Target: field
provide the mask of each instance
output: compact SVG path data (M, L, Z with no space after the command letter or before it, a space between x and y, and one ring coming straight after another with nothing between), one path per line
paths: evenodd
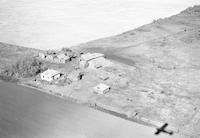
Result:
M120 108L136 112L140 115L145 117L170 123L173 127L177 128L184 133L199 135L199 123L200 93L199 85L200 81L200 58L199 54L200 50L200 6L195 6L185 10L178 14L171 17L157 20L151 23L118 35L89 42L78 46L77 48L80 48L84 51L92 51L105 53L110 58L128 65L132 66L134 70L130 73L128 73L132 84L131 91L127 90L120 91L118 94L120 100L128 93L125 97L130 99L129 104L122 106L123 104L116 102L112 102L123 107ZM120 101L116 98L110 98L108 101ZM104 99L101 103L106 103Z

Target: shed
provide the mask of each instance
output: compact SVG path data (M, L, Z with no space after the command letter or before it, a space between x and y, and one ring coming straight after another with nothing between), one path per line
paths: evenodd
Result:
M46 58L47 60L52 61L54 60L55 55L47 55Z
M79 63L79 67L82 69L84 69L88 67L89 65L90 64L86 61L80 61Z
M101 83L93 88L94 92L100 94L104 94L110 91L111 87L105 84Z
M104 81L109 79L110 78L110 74L106 72L104 73L102 73L98 74L98 77L102 80Z
M54 80L56 80L61 77L62 73L56 70L50 69L47 70L40 74L42 80L45 80L50 82Z
M62 54L58 54L57 57L59 59L65 58L67 56L65 54L61 53Z
M78 70L74 70L68 74L67 78L73 82L73 81L77 81L82 79L83 75L84 75L83 72L82 72Z
M113 76L113 74L104 70L100 69L95 71L97 77L101 80L105 81L112 78Z
M57 56L57 61L55 62L64 63L68 63L66 62L70 61L70 57L65 55L66 54L60 54L58 55Z

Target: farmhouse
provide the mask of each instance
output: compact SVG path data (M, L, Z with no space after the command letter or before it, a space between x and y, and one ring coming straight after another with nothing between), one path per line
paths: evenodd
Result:
M111 88L107 85L105 84L100 83L100 84L96 86L93 88L94 92L100 94L104 94L110 91Z
M58 71L51 69L49 69L40 74L42 80L49 81L50 82L54 80L56 80L61 77L62 73Z

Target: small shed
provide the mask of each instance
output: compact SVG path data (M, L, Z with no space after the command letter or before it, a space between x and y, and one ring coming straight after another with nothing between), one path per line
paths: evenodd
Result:
M66 63L70 61L70 57L65 55L65 54L62 53L62 54L57 55L57 59L59 60L55 61L61 63Z
M94 92L100 94L104 94L110 91L111 87L105 84L101 83L93 88Z
M63 53L60 54L59 54L56 56L60 59L64 58L65 57L67 56Z
M56 70L50 69L47 70L40 74L42 80L49 81L50 82L54 80L56 80L61 77L62 73Z
M90 64L86 61L82 61L82 59L79 63L79 67L82 69L84 69L88 67L89 65Z
M110 74L108 73L102 73L98 75L99 78L104 81L109 79L110 78Z
M73 70L73 71L69 73L67 77L70 81L74 82L75 81L81 80L84 74L82 74L84 73L78 70Z
M60 63L60 60L56 55L53 59L54 62L59 63Z
M105 81L112 78L113 76L113 74L104 70L98 69L100 70L96 70L95 72L97 77L101 80Z

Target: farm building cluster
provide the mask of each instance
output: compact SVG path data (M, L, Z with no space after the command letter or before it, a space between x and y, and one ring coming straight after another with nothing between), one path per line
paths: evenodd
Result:
M38 57L43 60L45 60L51 62L64 64L70 61L71 61L71 59L76 57L75 53L72 51L68 50L67 52L61 51L57 52L53 51L41 52L38 54Z
M63 72L58 69L52 69L50 68L40 74L40 79L44 81L51 82L58 81L63 78L69 80L66 82L71 82L69 83L75 82L81 80L84 76L84 70L90 69L95 70L100 73L99 74L99 75L95 77L98 77L103 81L107 80L109 78L109 74L107 72L103 72L103 71L98 69L112 65L112 63L110 60L106 59L105 55L101 53L82 53L79 55L78 56L74 54L72 54L73 52L71 51L67 53L63 52L53 52L39 53L38 56L42 60L54 63L59 63L66 64L66 63L71 61L72 58L76 58L78 62L78 68L79 69L75 68L70 72L69 73ZM109 86L105 84L101 83L92 88L94 93L104 94L106 93L110 90L110 86ZM66 77L61 77L64 76Z

